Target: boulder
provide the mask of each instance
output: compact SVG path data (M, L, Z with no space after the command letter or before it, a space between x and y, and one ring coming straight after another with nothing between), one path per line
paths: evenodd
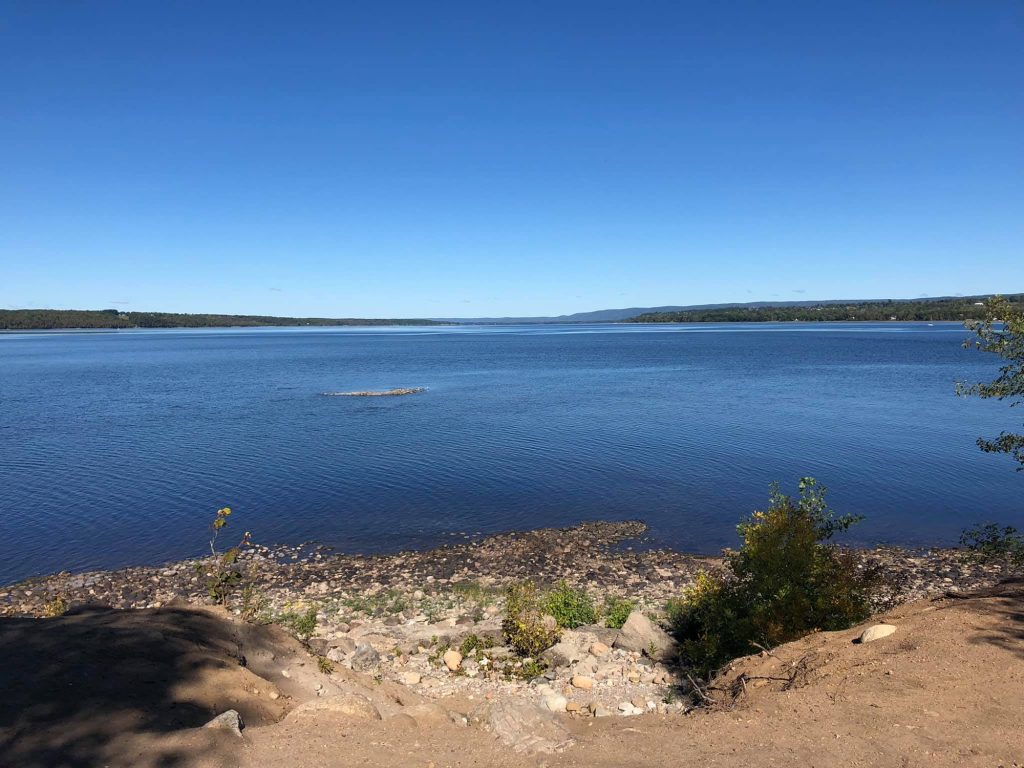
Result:
M372 646L367 643L361 643L356 646L354 653L352 653L350 661L352 669L358 671L366 671L375 667L380 662L380 655Z
M330 646L328 638L320 637L313 637L308 640L307 645L314 654L321 656L325 656Z
M895 625L881 623L869 627L862 632L858 639L858 643L867 643L890 636L897 631Z
M341 637L331 638L327 644L329 649L340 651L344 656L356 650L356 643L352 638L343 636Z
M614 647L637 652L641 652L658 661L668 661L675 657L677 650L677 644L671 636L640 612L635 610L629 616L620 631L614 643Z
M231 731L241 737L241 731L244 726L238 712L232 709L224 712L214 718L204 725L205 728L211 728Z
M566 711L566 707L568 703L568 699L564 696L553 692L546 695L542 700L544 706L548 711L556 713Z
M588 691L593 689L594 685L594 680L590 677L580 675L576 675L571 680L571 685L575 688Z
M454 672L460 669L463 658L462 654L458 651L453 649L449 649L442 655L442 660L445 665L450 671Z
M569 666L584 659L588 654L588 648L598 641L592 633L572 630L564 630L561 635L559 642L541 654L541 659L554 669Z

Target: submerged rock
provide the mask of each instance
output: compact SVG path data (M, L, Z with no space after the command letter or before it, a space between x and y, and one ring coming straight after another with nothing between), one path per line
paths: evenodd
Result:
M327 392L321 393L325 396L360 397L391 396L400 396L416 394L426 391L426 387L415 387L411 388L399 388L387 390L373 390L342 392Z

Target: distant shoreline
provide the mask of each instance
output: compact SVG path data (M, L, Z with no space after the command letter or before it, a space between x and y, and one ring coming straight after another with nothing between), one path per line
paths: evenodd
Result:
M131 330L165 328L231 328L308 327L387 326L439 326L450 324L433 320L417 318L381 319L374 318L360 319L351 318L289 317L254 315L203 314L148 312L123 312L116 310L85 310L19 309L15 310L0 310L0 330L15 331L49 330L58 331L81 330Z
M55 330L129 330L163 328L219 328L425 326L491 326L550 324L642 323L833 322L960 322L984 316L989 295L915 299L750 303L603 310L550 317L466 318L340 318L194 313L138 312L113 309L93 310L56 309L0 309L0 331ZM1012 304L1024 306L1024 294L1004 295Z
M641 320L558 322L554 321L507 323L494 323L476 322L384 323L368 321L364 323L336 324L223 325L98 327L0 327L0 335L35 334L39 335L68 333L83 334L109 334L157 331L239 330L243 331L282 330L366 328L495 328L521 326L647 326L654 327L699 325L703 326L784 325L848 326L889 324L898 325L932 325L937 323L962 325L963 321L958 319L942 320L802 320L760 320L750 319L746 320L689 320L667 321Z

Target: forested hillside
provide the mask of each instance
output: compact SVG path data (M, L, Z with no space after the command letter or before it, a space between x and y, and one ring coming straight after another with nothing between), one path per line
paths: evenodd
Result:
M192 314L148 312L123 312L113 309L92 311L83 310L21 309L17 310L0 310L0 330L87 329L221 327L300 326L426 325L434 325L434 321L422 319L358 319L298 318L246 315Z
M859 303L791 306L742 306L673 312L646 313L631 318L625 322L645 323L740 322L829 321L961 321L984 316L988 296L974 296L910 301L897 300ZM1005 297L1015 306L1024 308L1024 293Z

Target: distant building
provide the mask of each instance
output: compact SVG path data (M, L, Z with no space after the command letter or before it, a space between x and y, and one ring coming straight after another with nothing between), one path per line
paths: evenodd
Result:
M974 306L985 306L985 303L983 302L976 302L975 301Z

